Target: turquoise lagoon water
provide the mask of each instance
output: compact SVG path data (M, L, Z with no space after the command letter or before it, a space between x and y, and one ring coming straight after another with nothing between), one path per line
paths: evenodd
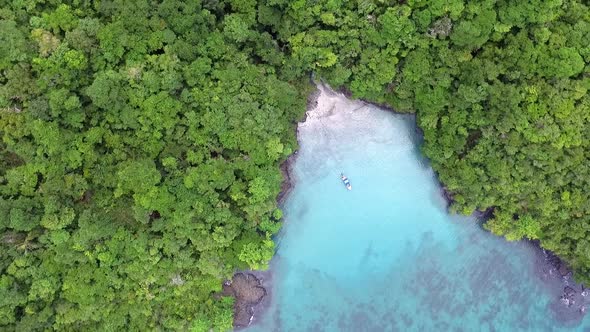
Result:
M583 330L587 322L579 319L564 323L557 319L552 306L558 306L563 279L543 281L540 275L540 252L525 242L509 243L484 231L473 218L448 215L435 174L420 156L413 117L393 114L363 103L350 101L320 86L322 92L317 109L308 113L307 121L299 126L300 151L293 167L297 184L284 205L285 225L277 239L278 249L270 270L269 295L264 311L257 315L249 331L525 331ZM339 178L341 170L350 178L354 190L346 191Z

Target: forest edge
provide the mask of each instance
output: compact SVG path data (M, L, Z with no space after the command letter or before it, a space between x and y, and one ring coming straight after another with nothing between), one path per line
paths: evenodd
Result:
M540 279L546 282L560 280L564 289L550 306L556 318L566 324L576 322L582 319L587 311L586 306L582 304L575 306L576 301L582 300L590 295L583 284L577 283L571 279L573 272L567 264L554 253L542 248L538 240L522 239L533 247L537 254L538 259L535 268ZM254 320L255 316L262 314L270 303L271 275L270 269L266 271L239 271L234 274L231 280L226 280L223 285L223 289L220 295L234 297L234 328L241 329L249 326ZM281 190L277 197L278 206L283 206L294 187L295 180L292 174L292 167L298 156L297 149L280 165L283 180L281 184ZM312 82L317 87L307 96L307 110L304 118L298 123L304 123L307 119L307 112L316 107L320 91L317 85L322 84L328 86L326 82ZM482 227L489 219L493 218L495 207L489 207L483 210L475 210L472 215L479 223L483 231L490 232ZM448 210L454 201L453 195L439 178L439 174L435 170L436 180L440 189L440 194L445 199L447 213L453 213ZM399 112L387 105L378 104L360 99L363 102L396 114L405 114ZM347 98L352 99L352 93L342 88L335 92L341 93ZM421 141L423 133L420 127L416 124L415 128ZM420 154L422 158L427 158L424 154ZM295 130L299 127L296 123ZM297 138L299 143L299 134Z

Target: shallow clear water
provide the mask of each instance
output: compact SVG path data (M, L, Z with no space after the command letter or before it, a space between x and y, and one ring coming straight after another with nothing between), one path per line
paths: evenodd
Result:
M278 251L271 265L272 280L268 307L248 330L257 331L501 331L513 330L550 331L561 329L582 329L585 324L578 321L568 323L569 328L555 318L551 306L559 296L560 285L553 285L539 277L539 252L527 243L508 243L483 231L474 219L448 215L433 171L420 156L412 117L393 114L359 102L352 102L325 90L318 107L299 128L301 147L294 168L297 183L284 206L286 223L278 239ZM354 190L347 192L339 178L341 170L350 178Z

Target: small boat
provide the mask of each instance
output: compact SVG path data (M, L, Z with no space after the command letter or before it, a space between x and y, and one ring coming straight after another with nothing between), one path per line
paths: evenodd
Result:
M343 182L345 186L349 191L350 189L351 191L352 187L349 180L348 179L342 172L341 175L341 179Z

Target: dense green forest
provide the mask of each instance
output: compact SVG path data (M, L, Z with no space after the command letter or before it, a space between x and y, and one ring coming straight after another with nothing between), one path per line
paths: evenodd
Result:
M269 235L277 231L281 214L275 203L282 177L277 164L296 148L294 123L305 109L305 93L277 77L275 68L283 58L271 36L247 29L257 23L254 5L236 1L232 4L201 4L197 1L10 1L4 1L1 12L0 94L2 145L0 220L1 242L0 327L26 331L50 329L61 330L145 331L157 328L203 331L214 325L219 331L232 328L232 299L217 299L213 296L235 269L264 267L275 250Z
M580 1L556 0L417 0L397 1L375 0L136 0L0 0L0 329L24 331L49 330L229 330L232 324L232 299L217 296L223 282L238 268L264 269L275 250L271 237L279 229L282 215L275 202L281 183L279 164L296 149L295 122L303 117L310 72L357 97L387 105L404 112L416 112L425 137L423 150L454 199L452 211L464 213L494 207L493 218L485 226L510 240L534 238L569 262L579 280L590 283L590 142L590 97L590 9Z

